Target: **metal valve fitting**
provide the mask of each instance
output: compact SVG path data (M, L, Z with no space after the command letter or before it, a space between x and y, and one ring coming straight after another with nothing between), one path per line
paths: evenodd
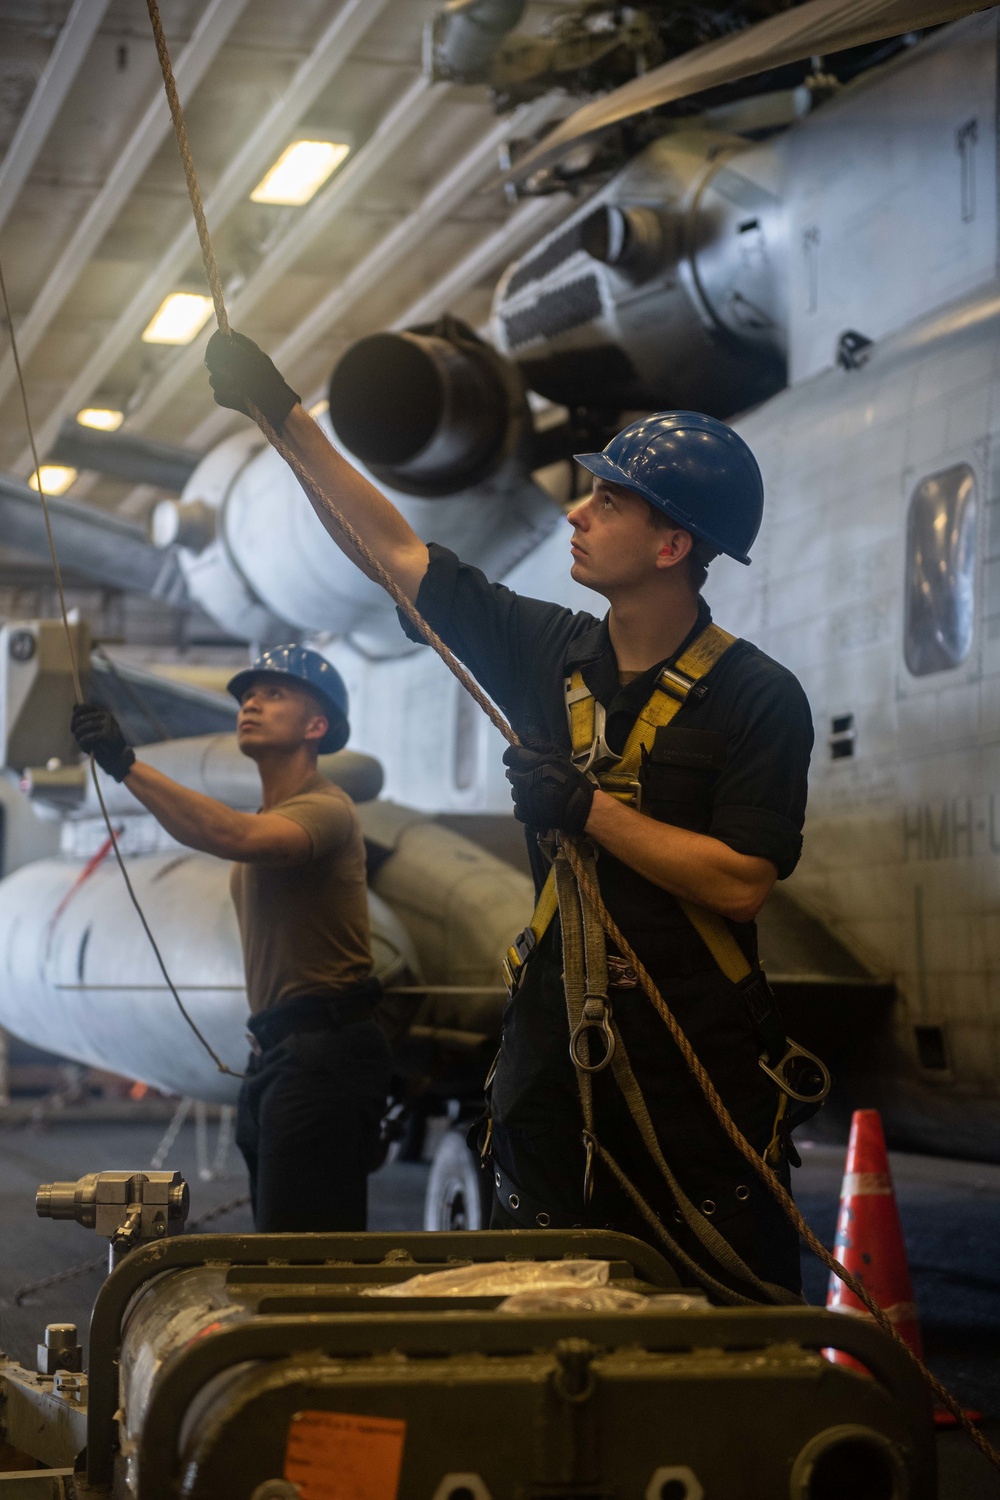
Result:
M85 1175L76 1182L58 1182L40 1186L36 1195L36 1211L39 1217L74 1221L109 1239L111 1268L124 1252L138 1244L155 1240L180 1231L186 1220L189 1207L189 1190L186 1182L178 1171L151 1171L145 1172L107 1171Z

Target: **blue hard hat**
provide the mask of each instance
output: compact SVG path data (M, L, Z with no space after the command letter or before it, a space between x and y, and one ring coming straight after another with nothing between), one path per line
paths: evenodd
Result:
M346 744L349 734L348 711L348 695L345 683L334 667L317 651L298 645L286 645L271 648L262 653L251 666L236 674L227 685L227 690L240 702L249 685L261 678L293 678L307 688L320 702L329 721L328 731L318 745L319 753L326 754L339 750Z
M763 507L763 481L754 455L740 436L731 428L706 414L670 410L641 418L615 436L601 453L575 455L576 461L600 479L632 489L696 538L744 564L750 564L749 551L760 527Z

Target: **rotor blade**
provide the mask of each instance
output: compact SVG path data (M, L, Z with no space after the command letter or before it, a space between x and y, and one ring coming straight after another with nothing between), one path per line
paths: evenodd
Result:
M79 470L89 470L137 484L149 484L179 495L200 459L200 455L178 446L156 442L134 433L105 432L89 429L71 419L63 423L56 441L47 458L52 463L71 466Z
M96 508L56 497L49 497L48 504L56 549L61 563L96 583L135 592L162 596L169 592L180 607L184 602L182 580L176 574L176 560L149 541L142 527ZM3 544L40 558L49 558L49 546L42 507L37 493L15 477L0 473L0 534Z
M714 41L670 61L575 111L517 163L509 176L519 183L563 156L568 149L623 119L701 92L816 55L829 54L953 20L992 7L976 0L812 0L740 32Z

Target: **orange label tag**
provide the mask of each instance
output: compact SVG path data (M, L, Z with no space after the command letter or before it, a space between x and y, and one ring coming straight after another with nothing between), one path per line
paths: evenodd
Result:
M298 1485L303 1500L396 1500L406 1426L403 1420L325 1411L304 1411L294 1415L289 1429L283 1477Z

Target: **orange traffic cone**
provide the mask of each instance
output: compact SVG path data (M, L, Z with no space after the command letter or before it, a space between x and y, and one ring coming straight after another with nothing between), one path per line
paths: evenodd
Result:
M833 1253L865 1288L884 1311L901 1337L918 1357L922 1357L922 1341L899 1215L891 1177L880 1116L876 1110L858 1110L853 1115ZM831 1272L826 1305L829 1310L870 1317L863 1303ZM858 1367L857 1362L839 1351L828 1351L832 1361Z
M880 1116L877 1110L858 1110L853 1115L833 1253L864 1287L887 1315L897 1332L918 1358L924 1357L921 1333ZM856 1316L871 1317L861 1301L838 1277L831 1273L826 1308ZM832 1362L863 1370L863 1366L840 1350L826 1349L825 1353ZM948 1411L935 1410L935 1423L940 1426L954 1425L955 1420ZM969 1410L966 1414L974 1421L980 1420L981 1413Z

